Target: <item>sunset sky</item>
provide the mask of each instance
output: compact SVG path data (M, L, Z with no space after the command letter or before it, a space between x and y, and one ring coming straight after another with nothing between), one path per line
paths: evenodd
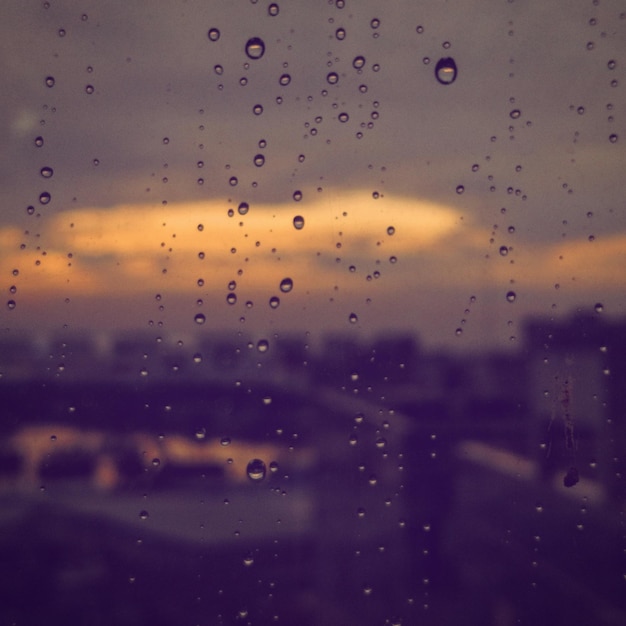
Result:
M282 2L273 16L266 2L232 2L112 3L39 0L12 4L3 10L0 178L0 327L6 332L29 329L145 328L157 319L172 333L198 331L194 316L204 313L207 328L376 332L390 328L415 331L429 345L469 348L516 343L526 315L566 315L579 306L590 311L601 302L606 316L626 315L626 214L623 191L626 166L626 15L619 1L575 2L568 9L539 2L492 3L452 2L425 7L408 0L381 2ZM459 73L452 85L439 84L434 71L439 58L454 58ZM246 55L246 41L259 37L266 47L261 58ZM285 277L294 283L287 293L279 288ZM304 218L303 228L293 226L296 215Z

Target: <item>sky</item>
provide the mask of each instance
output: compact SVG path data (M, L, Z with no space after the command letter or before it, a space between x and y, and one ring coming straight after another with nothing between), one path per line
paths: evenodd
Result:
M390 329L418 333L425 345L464 349L520 345L528 315L566 315L578 307L614 318L626 314L626 214L622 189L626 160L626 15L619 1L571 2L566 8L540 2L449 2L422 6L409 0L332 2L223 0L158 3L53 1L12 3L3 9L0 66L5 87L0 95L0 272L0 330L162 329L175 333L236 329L256 333L354 331L370 334ZM434 73L438 60L453 58L458 71L452 84L441 84ZM263 56L246 55L247 41L261 39ZM279 286L287 277L294 287L286 293Z

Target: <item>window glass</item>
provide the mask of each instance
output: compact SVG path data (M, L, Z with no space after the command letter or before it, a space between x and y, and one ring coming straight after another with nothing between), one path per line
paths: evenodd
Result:
M626 565L623 521L626 426L625 214L623 204L626 10L618 0L575 1L566 8L539 2L446 2L423 6L407 0L163 2L28 1L4 6L2 23L2 151L0 155L0 460L2 623L229 624L623 624L626 620Z

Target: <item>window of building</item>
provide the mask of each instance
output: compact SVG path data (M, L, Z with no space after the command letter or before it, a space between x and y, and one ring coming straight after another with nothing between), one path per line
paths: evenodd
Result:
M236 624L491 625L584 623L617 626L626 622L626 568L624 530L626 224L622 190L625 157L626 11L617 0L576 1L566 7L518 1L420 4L405 0L190 1L101 3L90 0L31 0L4 7L0 228L0 559L2 624Z

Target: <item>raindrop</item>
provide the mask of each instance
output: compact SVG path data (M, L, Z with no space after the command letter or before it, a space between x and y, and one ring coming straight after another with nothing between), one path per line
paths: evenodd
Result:
M146 510L142 510L139 514L140 519L144 520L148 519L149 515L149 514Z
M197 429L195 433L195 438L199 441L203 441L206 437L206 428L202 427L198 429Z
M330 72L329 74L328 72L326 79L328 83L333 85L337 83L339 79L338 73L334 72Z
M280 8L279 10L279 5L275 3L273 3L268 6L268 14L271 16L276 16L279 14Z
M511 303L515 301L516 299L516 293L513 291L508 291L506 295L506 300Z
M86 93L91 95L92 94L94 93L95 89L93 85L86 85L85 90Z
M338 115L338 118L340 122L345 123L349 120L349 116L348 113L344 112L343 112Z
M304 226L305 221L303 217L299 215L298 215L293 218L293 224L295 229L297 230L301 230Z
M366 61L364 56L358 56L356 57L355 57L352 64L355 69L360 69L364 66Z
M521 112L519 109L515 109L511 111L509 115L512 119L517 119L521 116Z
M280 299L276 296L274 296L270 298L269 303L270 308L275 309L277 309L280 304Z
M290 278L284 278L280 283L280 288L281 292L286 293L290 292L293 288L293 280Z
M508 247L506 246L501 246L499 249L499 254L502 256L507 256L509 251Z
M356 324L358 321L358 316L354 313L350 313L348 319L351 324Z
M237 186L238 182L238 178L234 176L229 178L229 185L235 187L233 186Z
M203 325L206 321L206 318L204 314L200 313L199 313L195 315L194 319L195 323L199 325Z
M609 141L612 143L616 143L618 140L618 135L616 134L611 134L609 137Z
M265 478L266 474L266 465L262 460L258 459L253 459L248 463L247 468L247 474L250 479L255 482L260 482Z
M465 189L463 185L458 185L456 188L456 193L460 195L464 193Z
M604 307L602 303L597 303L594 305L594 309L596 313L601 313L604 311Z
M41 147L44 145L44 141L43 137L39 136L35 138L34 143L36 147Z
M299 201L302 199L303 195L301 191L299 190L295 190L297 191L294 191L292 196L294 201Z
M261 154L257 154L254 158L254 162L255 166L260 167L264 165L265 161L265 157Z
M47 205L51 200L51 194L47 192L42 192L39 197L39 203L43 205Z
M46 86L50 88L54 86L55 84L55 78L51 76L49 76L45 78L45 82Z
M241 202L238 207L238 213L241 215L245 215L248 213L249 209L249 204L246 202Z
M223 66L217 64L214 66L214 70L217 75L222 75L223 73Z
M246 55L251 59L254 60L260 59L264 54L265 50L265 45L262 39L257 37L253 37L247 41L245 48Z
M395 227L391 226L390 225L387 229L387 233L390 237L391 236L395 234Z
M440 58L435 67L435 77L440 84L447 85L451 84L456 80L458 72L456 64L453 58L450 57Z
M279 81L280 85L285 86L289 85L291 81L291 76L286 73L281 75Z
M232 306L232 305L236 304L237 300L237 298L236 294L231 292L232 293L227 294L226 299L227 303Z
M613 70L616 66L616 61L614 60L609 60L607 64L608 69Z
M373 18L370 23L370 25L372 29L376 29L379 28L380 24L380 20L376 18Z
M341 41L342 40L344 40L346 36L346 32L344 28L338 28L335 33L336 38Z
M15 309L16 305L16 304L15 300L8 300L7 303L7 307L10 311L11 310Z
M247 567L249 567L254 564L254 559L252 554L248 554L244 557L243 562L243 564Z
M51 178L53 175L53 169L50 167L42 167L40 171L41 176L45 178Z
M263 106L259 104L255 104L253 108L253 113L258 116L259 114L260 116L263 112Z
M216 28L211 28L208 32L208 37L211 41L215 42L219 40L220 36L220 31Z
M266 353L269 349L269 343L266 339L262 339L257 342L257 351L261 353Z

